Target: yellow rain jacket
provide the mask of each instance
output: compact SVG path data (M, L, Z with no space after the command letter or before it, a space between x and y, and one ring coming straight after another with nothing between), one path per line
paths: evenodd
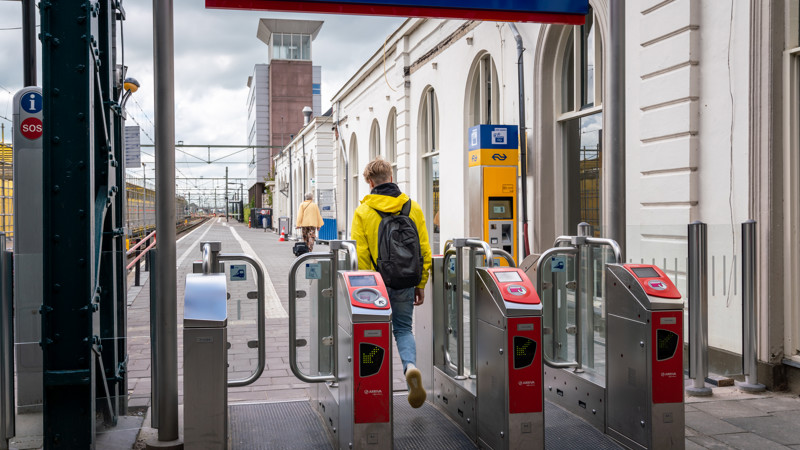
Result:
M398 213L409 199L405 192L396 197L387 195L371 194L365 196L360 205L355 211L351 229L351 236L356 242L358 257L358 266L360 270L376 270L373 265L372 259L378 260L378 229L382 218L374 209L389 213ZM420 247L423 260L423 273L418 288L424 288L427 282L431 265L431 250L423 213L418 203L412 200L409 216L416 225L420 240ZM390 182L377 187L372 192L379 191ZM393 188L399 191L395 184Z

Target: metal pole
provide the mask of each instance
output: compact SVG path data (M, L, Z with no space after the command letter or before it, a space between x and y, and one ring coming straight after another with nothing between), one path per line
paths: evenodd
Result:
M523 40L514 23L509 23L510 30L514 36L517 46L518 86L519 120L519 135L521 190L521 214L523 234L522 245L523 250L521 260L529 255L529 241L527 216L527 140L525 112L525 98L524 83L525 77L523 61L523 54L525 49L523 45Z
M13 317L11 263L11 253L6 251L6 238L5 233L0 232L0 449L8 449L8 439L15 435L15 407L14 384L14 342Z
M687 395L696 396L710 396L712 392L711 388L705 387L705 379L708 375L708 302L707 275L707 227L705 223L696 221L688 225L688 267L689 341L689 376L693 381L692 385L686 388Z
M757 328L755 312L756 274L757 267L756 262L756 222L751 220L742 223L742 345L743 371L745 381L736 383L741 390L751 392L761 392L766 389L765 385L757 383Z
M463 270L463 256L464 246L459 246L455 248L456 252L456 286L455 290L456 308L456 315L458 323L456 328L457 336L457 362L456 360L457 370L456 379L465 379L464 370L464 339L463 320L464 315L463 300L463 287L464 283Z
M158 441L173 441L179 439L178 413L177 297L176 260L175 163L174 70L174 29L172 0L153 0L154 31L154 58L156 143L156 224L158 248L156 265L161 268L156 289L157 301L156 331L158 338L158 354L154 364L158 366L159 416Z
M585 222L581 222L577 228L577 236L584 239L577 240L578 256L577 260L578 266L576 273L576 303L575 307L576 327L576 338L575 359L578 364L573 371L577 373L583 372L583 351L585 346L588 354L593 355L591 347L593 343L593 332L592 321L589 317L588 311L593 309L592 291L594 282L594 275L592 271L592 246L585 242L586 238L593 236L593 226ZM588 366L593 367L592 362Z
M33 0L22 0L22 24L23 46L23 64L24 86L37 86L37 69L36 46L37 35L35 22L36 12L36 2Z
M225 180L225 214L226 222L228 222L229 209L228 208L228 168L226 165ZM215 209L216 207L216 188L215 190Z
M625 178L626 174L625 163L625 65L625 0L610 0L610 35L608 76L609 80L608 100L604 116L608 139L603 158L603 235L618 242L624 256L626 245L626 193Z

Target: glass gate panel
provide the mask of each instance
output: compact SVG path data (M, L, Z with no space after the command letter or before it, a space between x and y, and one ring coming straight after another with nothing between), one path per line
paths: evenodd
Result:
M445 266L445 304L446 312L445 316L447 321L446 326L447 344L448 366L456 375L458 364L461 358L458 352L458 335L462 327L461 322L458 316L458 303L459 298L457 288L456 259L455 255L448 255L444 262Z
M549 360L556 362L567 362L575 360L576 315L575 309L577 292L576 271L577 266L575 255L563 254L550 257L542 265L540 294L544 309L543 318L544 328L543 337L544 351Z
M227 307L228 321L228 380L241 380L246 379L256 372L258 365L258 323L257 277L253 266L246 262L241 261L225 261L224 269L227 281L228 299Z
M294 279L294 291L296 307L295 312L295 342L289 344L295 347L296 360L298 369L304 374L312 376L332 375L335 366L334 357L333 338L336 315L334 309L334 285L330 258L311 258L302 262L290 276Z

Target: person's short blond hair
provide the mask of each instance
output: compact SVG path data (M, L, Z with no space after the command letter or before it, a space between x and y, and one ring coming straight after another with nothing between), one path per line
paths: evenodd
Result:
M363 174L364 179L368 184L371 180L375 186L392 181L392 168L390 163L379 156L377 157L366 165Z

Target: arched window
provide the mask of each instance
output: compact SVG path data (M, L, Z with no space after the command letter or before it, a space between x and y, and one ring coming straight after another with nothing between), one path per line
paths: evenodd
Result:
M586 222L594 226L596 236L602 234L601 212L602 162L602 131L603 127L601 69L602 54L601 37L594 12L591 8L583 25L571 27L561 56L560 99L560 112L557 119L562 133L564 174L564 228L562 232L570 234L576 232L578 223Z
M479 58L474 65L470 77L467 117L468 126L472 126L480 124L495 124L499 123L499 86L497 72L493 60L487 52Z
M356 136L354 132L351 137L349 148L349 166L350 184L349 188L350 192L350 200L349 198L350 205L349 212L351 216L359 204L360 197L359 196L359 186L360 168L358 164L358 148ZM350 221L350 218L345 219Z
M380 129L377 119L373 121L370 132L369 151L369 161L374 160L377 156L381 155Z
M422 204L430 237L430 244L434 252L438 252L440 239L438 223L439 203L439 135L438 104L435 91L432 87L425 91L422 99L419 116L418 137L419 153L421 157L422 176L421 181L421 192L423 192Z
M393 178L395 183L398 183L397 170L397 150L396 127L396 111L393 107L388 118L385 133L385 158L392 166Z

